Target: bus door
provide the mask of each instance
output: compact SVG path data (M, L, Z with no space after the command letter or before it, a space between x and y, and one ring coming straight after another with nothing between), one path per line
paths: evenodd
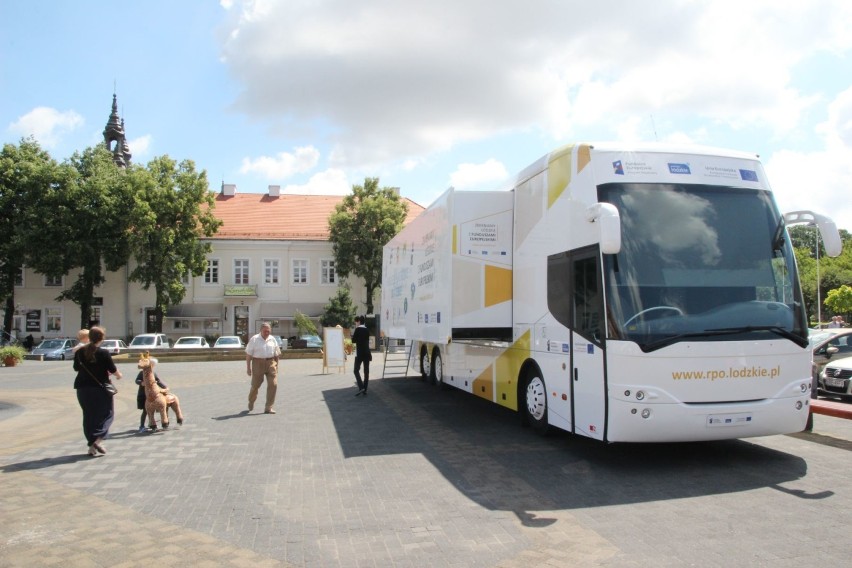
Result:
M596 439L604 440L606 419L606 390L604 344L605 322L599 251L597 245L569 253L571 268L571 325L572 403L572 431Z
M605 326L599 248L594 246L548 256L548 308L552 316L570 331L571 397L570 416L572 432L599 439L605 437L606 393L603 343Z

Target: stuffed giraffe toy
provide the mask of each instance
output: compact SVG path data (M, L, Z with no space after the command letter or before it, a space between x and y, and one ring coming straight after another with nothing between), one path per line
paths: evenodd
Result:
M158 430L155 418L155 412L160 413L162 429L169 428L168 408L172 409L176 416L178 424L182 424L184 419L177 396L158 386L156 380L154 370L156 360L151 358L146 351L141 357L137 367L142 370L142 383L145 393L145 407L148 417L148 427L153 431Z

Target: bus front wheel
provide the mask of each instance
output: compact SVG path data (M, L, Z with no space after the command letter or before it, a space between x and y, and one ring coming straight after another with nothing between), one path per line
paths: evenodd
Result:
M430 382L431 382L439 387L444 387L443 371L442 358L439 350L437 348L433 351L433 355L431 361L431 367Z
M539 372L534 372L529 374L527 379L524 398L526 419L528 424L539 434L546 434L548 430L547 403L547 395L545 383Z
M420 354L420 372L423 379L429 380L431 375L431 367L427 351L423 349Z

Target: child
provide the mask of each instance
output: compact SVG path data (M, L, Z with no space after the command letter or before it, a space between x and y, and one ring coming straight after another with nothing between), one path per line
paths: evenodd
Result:
M80 329L77 334L78 343L73 347L72 352L75 353L80 349L89 343L89 329Z
M143 371L139 371L135 381L138 386L139 384L137 395L137 409L141 409L140 425L138 433L142 433L146 431L145 423L147 416L147 412L145 408L146 395L143 383ZM183 419L179 411L176 407L176 396L169 394L167 397L168 406L174 411L178 417L178 423L183 424ZM163 389L168 389L167 385L160 380L159 376L155 372L154 376L157 385ZM153 358L152 361L157 362Z

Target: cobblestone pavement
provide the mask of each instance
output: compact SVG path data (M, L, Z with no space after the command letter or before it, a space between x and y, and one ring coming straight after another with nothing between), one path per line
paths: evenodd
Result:
M104 458L87 457L69 362L29 362L0 372L0 566L121 566L498 567L791 566L847 566L849 530L852 525L851 422L817 415L814 433L710 443L645 445L606 445L560 433L542 439L519 425L513 413L452 389L444 391L413 378L372 379L369 396L356 398L350 364L344 373L322 374L321 360L283 360L275 415L262 414L263 387L256 411L245 413L249 381L242 362L162 363L157 372L180 397L188 421L159 434L139 434L134 365L124 363L114 422ZM381 375L381 355L373 361L373 376Z

